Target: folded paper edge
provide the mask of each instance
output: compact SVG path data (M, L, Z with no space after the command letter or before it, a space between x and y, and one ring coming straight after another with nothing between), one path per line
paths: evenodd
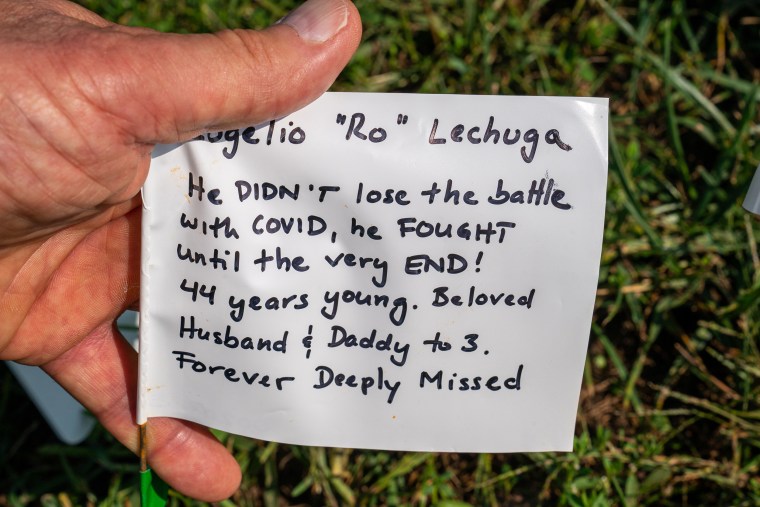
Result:
M151 324L149 299L150 291L149 269L150 255L150 233L152 216L149 203L149 192L145 191L148 184L147 179L145 185L141 191L143 206L141 233L140 288L140 314L139 337L138 368L137 403L137 424L146 424L148 416L146 406L147 402L146 398L148 379L148 373L149 369L147 363L148 355L147 351L150 346L148 337Z

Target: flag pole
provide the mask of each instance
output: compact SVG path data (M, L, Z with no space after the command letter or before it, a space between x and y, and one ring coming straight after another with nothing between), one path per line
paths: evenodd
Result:
M163 507L166 505L168 496L168 485L156 475L152 471L149 467L147 457L148 451L147 422L139 426L139 449L140 473L140 481L141 503L142 507Z

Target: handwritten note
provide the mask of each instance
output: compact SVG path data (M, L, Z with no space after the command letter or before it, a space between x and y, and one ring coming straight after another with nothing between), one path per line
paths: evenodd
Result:
M139 408L138 420L167 415L262 439L307 445L408 450L499 452L570 450L598 276L605 206L608 108L607 99L328 93L304 110L267 124L205 134L154 158L144 192Z

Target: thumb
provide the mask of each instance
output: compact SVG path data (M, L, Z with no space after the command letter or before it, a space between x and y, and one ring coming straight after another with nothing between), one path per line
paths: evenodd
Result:
M229 128L258 123L283 116L308 104L328 89L355 51L361 35L361 24L358 12L350 0L309 0L275 25L263 31L237 30L213 34L191 35L161 34L139 31L128 41L110 46L112 61L122 62L130 72L118 74L117 85L98 89L96 100L103 101L102 108L125 122L124 129L138 143L164 143L187 139L204 130Z

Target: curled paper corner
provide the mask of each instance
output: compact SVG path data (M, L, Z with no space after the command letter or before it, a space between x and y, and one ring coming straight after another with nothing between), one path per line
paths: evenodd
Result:
M185 143L174 143L172 144L159 144L155 146L151 154L151 158L154 159L166 154L182 146Z
M742 205L745 210L756 215L760 215L760 165L755 171L755 172Z

